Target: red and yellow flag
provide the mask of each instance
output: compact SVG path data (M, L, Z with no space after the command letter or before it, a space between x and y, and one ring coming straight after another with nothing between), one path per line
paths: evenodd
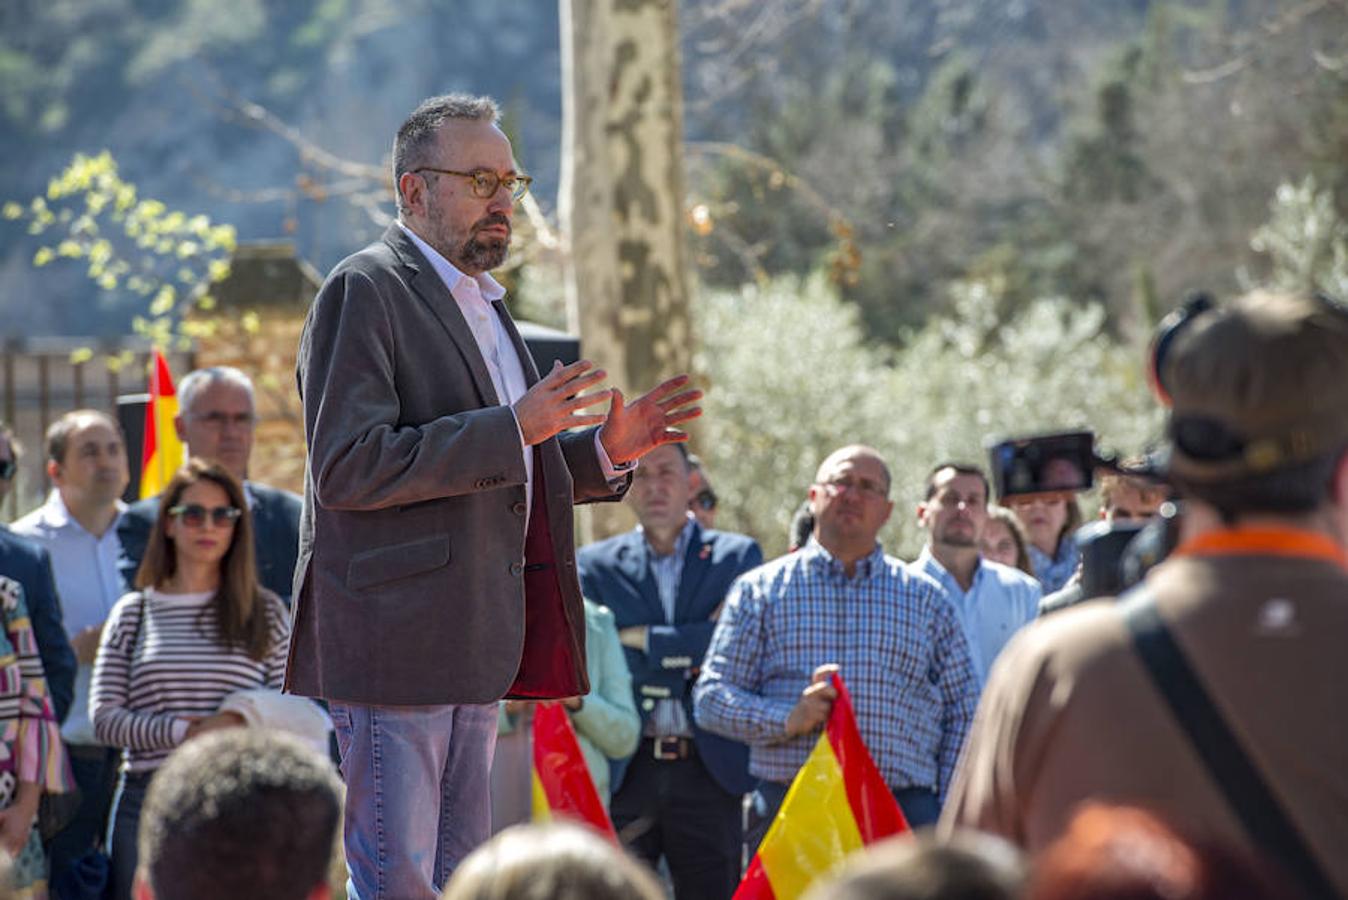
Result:
M860 737L848 691L837 673L831 677L838 694L823 734L794 781L735 895L735 900L790 900L803 894L813 881L836 867L847 856L865 845L909 829L907 822Z
M139 497L145 499L159 495L185 460L185 451L173 424L178 412L178 401L167 362L160 351L155 350L149 384L149 401L146 408L143 441Z
M532 784L532 817L534 821L546 821L555 817L571 819L588 825L616 841L616 835L610 819L595 787L568 716L562 703L538 703L533 711L532 735L533 751Z

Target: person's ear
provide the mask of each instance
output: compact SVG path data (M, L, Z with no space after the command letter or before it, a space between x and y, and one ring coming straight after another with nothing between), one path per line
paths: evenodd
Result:
M916 509L916 520L919 526L926 527L927 523L926 517L928 510L928 503L924 501L917 504Z
M62 468L61 464L54 460L48 460L45 467L48 478L54 483L59 485L62 477Z
M412 214L420 216L425 214L426 196L427 182L423 176L410 172L405 172L399 177L397 187L402 200L401 206Z
M184 420L184 414L180 412L174 416L173 423L176 434L180 442L187 444L187 437L185 433Z

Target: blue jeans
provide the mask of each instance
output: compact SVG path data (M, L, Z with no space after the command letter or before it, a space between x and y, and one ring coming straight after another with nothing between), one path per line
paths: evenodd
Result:
M113 816L113 824L109 845L110 865L109 888L105 896L111 900L130 900L138 861L138 835L140 815L144 800L153 772L137 773L122 772L120 778Z
M341 758L340 768L347 787L344 834L349 900L436 900L444 883L465 856L488 838L490 831L489 777L497 723L497 704L379 707L333 701L330 706Z
M760 780L755 790L751 793L745 835L745 842L751 859L772 824L789 789L789 784ZM926 788L890 788L909 825L913 829L936 824L940 814L940 802L935 792Z

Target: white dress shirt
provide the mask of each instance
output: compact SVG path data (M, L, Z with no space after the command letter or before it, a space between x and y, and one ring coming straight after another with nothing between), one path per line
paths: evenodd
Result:
M447 260L403 222L399 221L399 225L424 255L456 301L473 334L484 359L500 404L511 406L528 390L521 361L494 303L504 297L505 289L487 272L469 277ZM617 467L612 463L596 432L595 445L602 472L609 482L619 481L636 466L634 462ZM526 505L531 507L533 475L533 449L524 442L521 430L521 445L526 474Z

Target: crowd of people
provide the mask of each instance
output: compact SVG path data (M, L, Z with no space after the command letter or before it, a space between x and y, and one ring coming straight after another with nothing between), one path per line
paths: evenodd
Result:
M0 532L1 678L0 840L16 897L327 897L339 821L346 895L353 899L731 897L846 686L862 740L913 833L872 846L812 887L811 898L1331 897L1348 892L1348 732L1339 711L1345 666L1331 644L1348 624L1348 405L1330 386L1348 374L1348 313L1326 298L1255 293L1175 320L1154 362L1170 412L1167 452L1145 476L1108 473L1100 483L1102 528L1149 520L1167 500L1180 504L1179 547L1120 602L1093 602L1079 552L1080 496L1057 488L995 496L988 472L968 460L934 460L923 485L895 485L882 453L843 435L807 485L784 487L784 505L803 495L785 555L766 561L755 537L718 529L714 474L689 452L680 425L701 413L683 375L628 401L590 361L537 370L489 272L506 258L514 203L527 189L489 99L454 94L425 101L400 128L393 150L399 217L382 238L336 267L309 311L297 359L308 454L303 498L248 479L257 412L248 375L222 366L184 376L175 426L190 457L160 496L127 506L126 445L116 421L98 410L73 410L50 425L43 450L52 491L43 505ZM513 749L540 701L564 704L617 842L565 824L531 827L528 756ZM572 504L625 499L639 520L634 530L576 548ZM896 559L878 540L898 506L926 535L914 561ZM8 488L21 447L0 432L0 488Z

